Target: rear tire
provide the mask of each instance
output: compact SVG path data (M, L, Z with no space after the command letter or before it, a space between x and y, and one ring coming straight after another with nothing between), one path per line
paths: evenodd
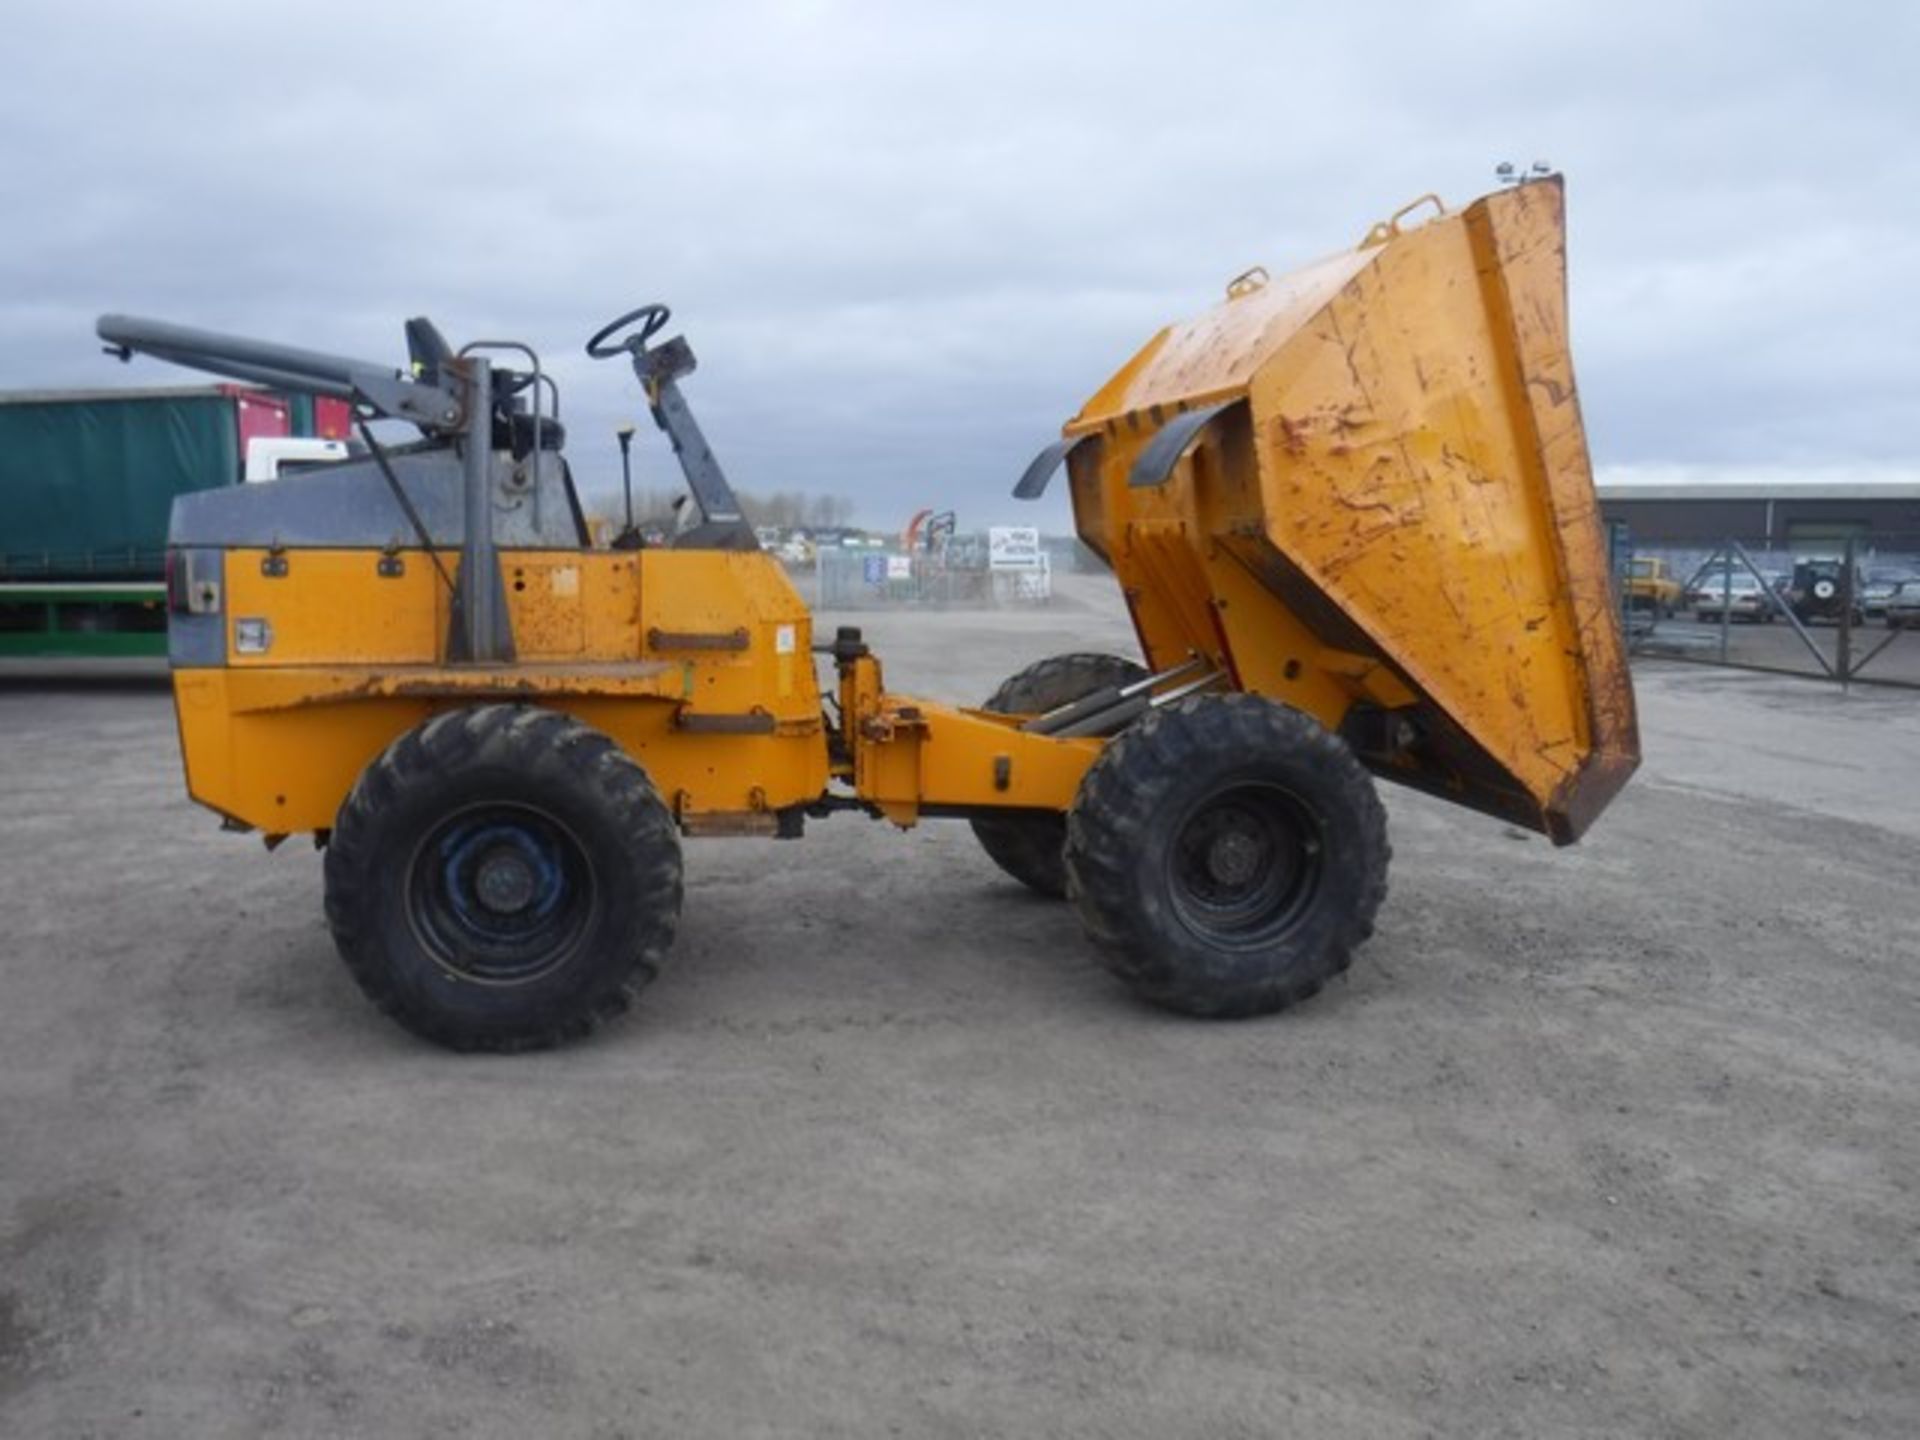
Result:
M1076 653L1041 660L1006 680L982 708L1001 714L1039 714L1075 701L1106 687L1128 685L1146 678L1149 672L1136 663L1112 655ZM975 817L971 827L984 850L1004 872L1038 892L1057 899L1066 896L1066 875L1062 853L1066 838L1065 816L1025 810Z
M1368 937L1385 892L1390 853L1384 815L1370 776L1343 742L1307 715L1259 696L1198 696L1153 713L1109 744L1087 773L1069 818L1065 866L1082 921L1114 974L1154 1004L1191 1015L1227 1018L1272 1013L1307 998L1350 964L1352 950Z
M656 976L673 939L682 897L681 860L672 818L641 768L606 736L561 713L530 706L490 705L442 713L402 737L364 772L343 805L325 857L326 911L337 949L362 990L380 1009L416 1035L455 1050L514 1051L546 1047L577 1038L627 1008L633 995Z

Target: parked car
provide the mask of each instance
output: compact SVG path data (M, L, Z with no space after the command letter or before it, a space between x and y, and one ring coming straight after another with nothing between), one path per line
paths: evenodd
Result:
M1772 622L1777 608L1766 587L1750 572L1743 569L1730 572L1720 571L1698 577L1688 591L1687 604L1699 621L1716 620L1724 613L1730 618L1760 623Z
M1803 622L1819 619L1841 620L1845 614L1849 588L1853 598L1852 619L1855 624L1863 623L1865 617L1860 598L1865 590L1864 579L1856 567L1849 586L1845 563L1839 559L1802 560L1795 565L1787 597L1794 614Z
M1897 586L1895 592L1885 600L1882 611L1888 629L1920 628L1920 580L1907 581Z
M1920 582L1920 577L1909 573L1869 572L1861 597L1863 613L1870 619L1885 617L1887 601L1905 585Z
M1684 588L1683 608L1693 609L1697 601L1704 597L1710 590L1717 592L1724 584L1724 570L1717 568L1711 571L1703 569L1694 573Z
M1664 559L1653 557L1634 557L1629 560L1625 584L1629 609L1651 610L1662 618L1671 617L1685 602L1684 588Z

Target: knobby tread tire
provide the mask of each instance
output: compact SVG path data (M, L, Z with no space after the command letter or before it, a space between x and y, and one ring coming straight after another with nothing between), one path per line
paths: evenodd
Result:
M1038 661L1003 682L982 708L1000 714L1036 714L1057 708L1109 686L1132 684L1150 673L1136 663L1117 656L1095 653L1069 653ZM1062 853L1066 838L1065 816L1031 812L1010 812L1005 814L975 817L970 824L985 852L1006 873L1039 893L1055 898L1065 898L1068 883Z
M418 1036L455 1050L509 1052L545 1048L580 1038L629 1007L634 996L659 974L676 930L683 885L678 837L671 815L641 767L609 738L563 713L531 705L496 704L444 711L396 740L360 777L341 807L325 856L325 912L338 951L362 992L384 1013ZM557 816L578 840L592 868L595 885L585 940L557 973L522 984L491 986L463 980L440 964L419 940L406 915L409 860L424 836L457 807L491 801L526 805Z
M1353 950L1372 934L1374 918L1385 897L1390 856L1385 816L1370 776L1343 741L1309 716L1261 696L1237 694L1193 697L1152 713L1110 742L1088 772L1068 817L1064 867L1082 923L1110 971L1148 1002L1190 1015L1225 1019L1272 1013L1308 999L1351 964ZM1321 857L1315 889L1304 913L1276 940L1249 948L1224 945L1185 922L1173 897L1170 856L1178 828L1212 795L1246 783L1282 787L1320 824Z

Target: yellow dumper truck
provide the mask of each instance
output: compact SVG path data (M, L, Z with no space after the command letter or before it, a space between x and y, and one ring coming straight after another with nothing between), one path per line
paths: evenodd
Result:
M1112 566L1136 625L1138 657L1064 655L1027 668L976 709L896 694L856 629L821 636L778 561L758 546L680 388L695 359L658 304L621 316L587 342L590 355L627 361L685 473L688 523L664 547L594 549L567 466L551 378L525 346L480 341L455 351L426 320L408 322L409 365L394 367L124 317L103 317L98 332L116 349L351 402L362 420L356 457L279 483L183 496L173 507L169 561L170 653L188 789L232 828L324 844L326 912L339 952L372 1001L415 1033L457 1049L521 1049L575 1038L623 1009L665 960L682 900L682 836L800 837L807 820L849 810L907 826L935 817L968 819L993 860L1029 886L1070 899L1114 972L1149 1000L1197 1016L1274 1012L1319 990L1369 934L1385 890L1389 845L1374 777L1406 784L1569 843L1588 827L1638 763L1636 726L1568 348L1562 189L1557 178L1510 188L1413 226L1404 211L1349 250L1280 278L1248 271L1199 317L1164 328L1099 389L1018 482L1030 498L1063 471L1081 538ZM379 416L412 422L420 439L388 445L364 423Z

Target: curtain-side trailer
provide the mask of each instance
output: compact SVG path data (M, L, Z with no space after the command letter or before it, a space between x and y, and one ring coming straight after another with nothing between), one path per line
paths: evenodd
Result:
M164 655L166 621L164 555L169 514L176 495L242 482L250 441L303 434L345 440L349 417L343 404L301 396L294 399L239 385L118 390L0 392L0 656L54 658Z

